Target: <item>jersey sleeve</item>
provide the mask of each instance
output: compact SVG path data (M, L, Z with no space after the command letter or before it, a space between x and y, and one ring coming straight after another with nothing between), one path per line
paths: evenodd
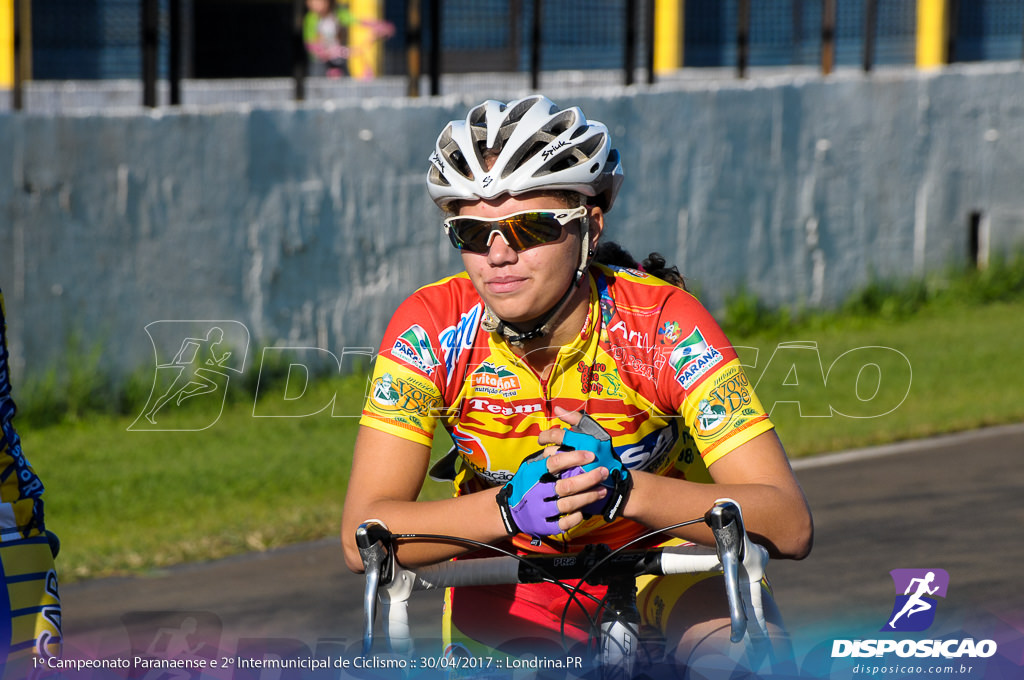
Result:
M709 466L742 444L774 427L753 389L731 344L713 317L690 295L681 291L666 301L659 324L658 340L662 358L658 386L661 397L680 414L701 455L705 466Z
M439 357L438 331L422 295L415 294L402 303L395 313L385 333L375 363L361 417L360 424L429 446L431 445L436 421L443 403L445 368Z

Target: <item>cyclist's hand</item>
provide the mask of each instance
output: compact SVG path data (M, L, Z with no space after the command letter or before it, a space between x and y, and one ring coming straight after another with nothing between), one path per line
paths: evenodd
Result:
M581 412L572 412L556 407L556 412L562 420L571 426L570 430L555 428L542 432L538 439L540 443L560 445L560 451L591 451L595 456L593 462L583 465L577 469L571 469L562 473L563 481L602 468L607 470L608 474L601 483L609 492L607 497L582 509L586 515L601 515L609 522L621 515L625 502L632 487L632 477L613 448L610 435L591 417Z
M569 452L555 453L549 449L535 454L522 463L513 478L501 490L496 498L506 530L511 535L521 532L537 537L557 534L570 529L585 520L580 508L599 501L608 493L599 484L607 472L602 469L593 470L586 478L559 479L566 470L580 470L580 465L592 460L593 456L586 452Z

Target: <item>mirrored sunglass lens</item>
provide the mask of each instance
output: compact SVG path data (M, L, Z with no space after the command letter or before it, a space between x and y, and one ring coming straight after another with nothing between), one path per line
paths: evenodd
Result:
M450 230L457 240L460 248L473 252L487 252L489 236L494 227L494 223L468 218L451 221Z
M562 232L562 226L551 214L543 213L529 213L516 217L511 227L520 234L520 240L531 245L536 245L553 241L558 239Z
M471 218L455 219L448 223L453 242L462 249L477 253L482 253L488 250L492 232L498 230L510 247L518 251L557 240L562 233L562 226L552 214L535 212L517 215L495 222Z

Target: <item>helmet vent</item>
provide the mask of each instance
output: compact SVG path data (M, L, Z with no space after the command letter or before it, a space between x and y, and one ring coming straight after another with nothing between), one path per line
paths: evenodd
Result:
M514 125L520 121L523 117L533 106L536 102L536 99L527 99L519 102L516 106L506 112L504 125Z
M502 173L502 178L505 178L514 173L528 161L532 159L543 150L550 140L544 135L535 135L532 143L528 146L522 147L519 153L514 156L506 163Z
M463 176L472 179L473 174L469 165L460 150L456 149L450 153L448 158L450 166Z
M554 173L567 169L576 165L580 161L572 154L565 154L554 162L554 163L547 168L547 172Z
M554 138L562 134L576 123L576 117L573 111L567 110L562 112L550 121L545 128Z
M473 109L468 116L468 123L472 126L480 126L486 128L486 122L485 118L486 112L486 107L482 105Z
M447 186L451 186L449 181L447 179L435 166L431 166L430 171L429 178L428 178L431 183Z

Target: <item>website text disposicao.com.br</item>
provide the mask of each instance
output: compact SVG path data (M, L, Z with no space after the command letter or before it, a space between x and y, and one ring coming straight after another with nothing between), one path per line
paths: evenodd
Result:
M846 658L852 661L857 658L869 658L873 660L857 661L848 669L854 676L906 677L930 675L948 677L983 673L984 660L994 655L997 650L997 644L991 640L976 641L968 638L961 640L834 640L831 658Z
M924 676L929 675L947 677L958 675L969 676L982 673L983 669L980 665L959 663L951 664L932 664L920 665L897 663L888 665L880 664L861 663L852 667L851 671L854 675L866 677L876 676L881 677L909 677L917 675Z

